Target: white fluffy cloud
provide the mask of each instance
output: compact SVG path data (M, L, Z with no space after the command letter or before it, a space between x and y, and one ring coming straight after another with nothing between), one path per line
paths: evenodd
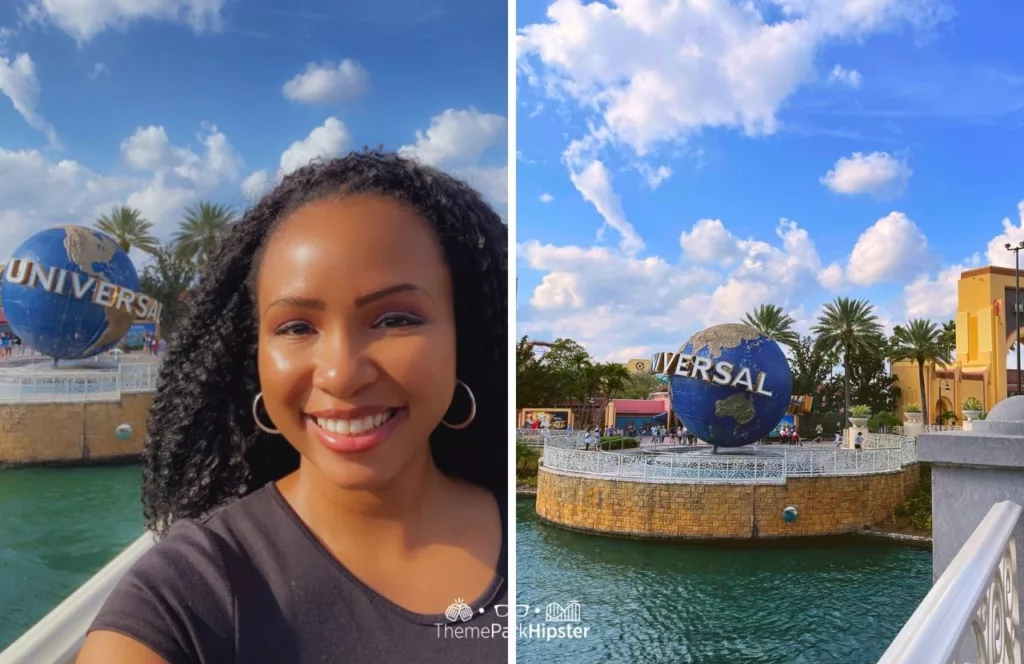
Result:
M822 0L782 0L761 4L710 0L699 3L655 3L638 0L615 0L610 3L557 0L547 7L546 22L525 26L516 40L520 63L529 83L556 97L574 99L583 106L600 108L604 128L641 155L660 142L677 140L704 126L737 127L750 134L774 132L778 125L776 114L783 101L814 74L814 58L823 45L836 40L861 38L906 25L924 29L949 16L941 3L927 0L873 0L869 2L838 2Z
M849 257L846 274L849 281L854 285L867 286L879 283L897 281L911 277L921 271L922 267L930 258L927 240L918 226L902 212L893 212L877 221L859 237Z
M506 143L508 130L506 118L499 115L481 113L472 108L463 110L449 109L431 119L430 127L424 131L417 131L415 143L401 147L399 152L404 155L444 169L455 168L477 163L487 150Z
M836 64L831 71L828 78L829 82L847 85L853 88L859 88L862 81L862 77L859 71L852 69L847 69L838 64Z
M493 204L501 208L508 203L508 169L506 164L491 166L481 165L489 151L503 151L507 148L508 132L507 119L499 115L482 113L473 108L465 109L448 109L431 119L429 128L416 132L415 142L399 148L399 154L442 169L465 180Z
M1003 231L989 242L987 249L987 257L990 264L1011 268L1015 266L1015 259L1014 254L1006 249L1005 245L1017 246L1024 238L1024 200L1017 203L1019 223L1015 224L1010 218L1004 218L1002 222Z
M329 158L341 155L350 150L352 145L352 138L348 129L342 121L333 116L327 118L322 125L315 128L303 139L293 142L281 155L278 174L283 176L309 164L312 160Z
M222 27L221 12L226 0L29 0L25 14L29 22L52 23L80 43L86 42L105 30L114 29L123 29L131 23L146 19L172 21L186 23L196 31L218 30Z
M257 171L246 177L242 184L243 195L251 203L258 201L261 197L271 189L273 183L270 175L265 170Z
M817 279L818 283L825 289L832 292L841 290L845 284L845 276L843 268L839 263L834 262L818 272Z
M840 158L831 170L819 180L835 193L851 195L860 194L871 194L880 198L886 198L897 196L903 192L912 173L905 160L895 158L884 151L867 154L856 152L849 157Z
M52 148L61 146L55 128L40 115L37 110L41 89L34 63L28 53L20 53L12 59L0 57L0 92L7 97L28 125L45 134Z
M519 325L525 334L569 336L587 345L597 356L618 356L630 347L645 347L659 343L679 343L679 337L711 324L734 321L754 307L768 301L784 305L793 304L793 298L820 269L820 259L810 235L793 221L782 219L776 229L776 242L737 238L718 220L701 220L681 236L684 262L675 264L657 256L642 257L606 247L557 246L534 241L522 243L517 251L523 267L542 272L541 282L531 295L532 319ZM694 249L715 246L735 257L727 262L715 251L693 253Z
M431 119L428 129L415 132L416 141L399 149L399 153L443 169L465 180L501 211L508 203L508 165L488 166L481 163L488 150L504 147L507 140L507 121L502 116L482 114L473 109L463 110L449 109ZM264 170L251 173L242 183L242 192L250 202L254 202L284 176L318 158L329 158L342 155L352 149L352 136L343 122L332 115L303 139L293 142L282 154L276 176Z
M548 203L554 200L554 196L549 193L544 193L540 195L539 200L544 203Z
M243 162L226 137L215 125L204 124L202 132L196 136L205 149L202 155L195 153L191 148L174 146L171 142L163 126L152 126L138 128L134 134L122 142L120 148L122 159L126 164L136 170L153 172L171 180L179 180L208 189L216 186L222 182L237 179Z
M644 244L622 209L612 184L605 149L626 150L641 158L665 144L677 144L701 129L711 127L737 129L749 135L772 134L779 126L778 112L784 102L806 82L815 79L815 59L824 45L837 41L864 39L880 32L907 27L925 31L953 15L942 0L872 0L868 2L817 0L775 0L763 3L712 0L696 3L657 3L644 0L612 0L607 3L578 0L556 0L547 7L546 21L522 27L517 38L518 68L528 85L554 101L575 103L589 115L597 115L584 136L571 142L562 158L578 191L600 212L605 225L620 233L620 249L636 253ZM669 175L664 170L641 171L653 189Z
M863 232L850 253L847 266L835 261L823 267L813 238L795 222L783 219L777 224L775 241L738 238L721 220L700 220L681 234L682 262L677 264L658 256L641 257L606 247L557 246L530 239L518 246L520 269L542 272L541 282L529 295L530 312L520 314L519 332L543 339L567 335L586 345L595 356L605 358L645 357L649 352L635 353L635 349L655 350L673 345L704 326L737 320L760 304L776 303L796 319L795 330L807 335L825 301L844 290L854 297L869 297L886 330L915 317L943 321L956 315L957 283L962 272L988 263L981 251L954 265L934 266L924 234L907 216L896 211L879 220ZM1004 233L992 240L989 251L1005 262L1003 243L1024 240L1024 200L1019 206L1021 225L1004 220ZM886 281L899 287L891 296L880 295L879 290L863 291ZM720 260L725 255L735 256L734 260ZM812 288L815 280L822 290Z
M703 219L696 222L690 231L683 231L680 236L680 245L686 258L699 263L715 263L723 265L734 264L738 259L736 250L739 240L727 230L721 220L715 219Z
M164 241L171 236L185 206L215 191L220 184L237 178L240 161L225 135L212 125L204 125L197 137L202 148L199 152L172 144L164 128L159 126L141 127L121 143L121 158L130 169L129 175L104 175L70 159L52 160L37 150L7 150L0 147L0 199L4 202L0 217L0 260L4 260L21 240L37 231L54 224L69 223L92 225L98 216L119 205L126 205L140 209L145 218L154 223L154 234Z
M933 279L927 274L922 274L904 288L904 305L907 319L919 318L936 319L947 319L955 316L958 299L958 281L962 272L980 266L980 256L976 254L968 261L941 269Z
M308 64L305 71L298 74L283 85L283 94L291 101L310 104L320 104L351 100L361 96L368 90L370 78L369 74L357 61L346 59L338 63L329 62Z

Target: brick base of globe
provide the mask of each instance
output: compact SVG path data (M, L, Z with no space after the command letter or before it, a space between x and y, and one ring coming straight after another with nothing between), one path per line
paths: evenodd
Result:
M910 464L899 471L866 475L787 478L785 485L686 483L651 483L602 479L556 473L541 467L538 474L536 512L540 518L554 525L588 533L640 539L713 540L742 540L841 535L856 532L887 519L895 507L910 497L920 478L920 464ZM799 515L792 523L784 520L783 513L788 506L795 506Z
M120 400L109 402L0 404L0 466L85 464L138 459L145 439L146 424L154 393L122 394ZM115 433L118 426L125 423L131 426L134 434L127 440L119 439Z

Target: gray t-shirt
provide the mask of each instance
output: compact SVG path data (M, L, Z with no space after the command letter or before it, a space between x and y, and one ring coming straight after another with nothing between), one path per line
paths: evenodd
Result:
M436 664L507 662L507 611L496 612L507 604L507 530L505 500L499 496L503 525L502 553L492 583L477 600L454 603L444 615L420 615L401 608L366 586L333 557L299 518L272 483L201 521L182 520L122 578L89 630L111 630L140 641L172 664L303 664L308 662Z

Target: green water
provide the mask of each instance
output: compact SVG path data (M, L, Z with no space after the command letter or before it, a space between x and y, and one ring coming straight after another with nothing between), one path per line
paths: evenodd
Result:
M140 497L141 469L136 465L99 467L0 470L0 631L0 652L143 533Z
M517 662L528 664L654 663L659 662L710 664L874 664L929 590L931 583L931 552L858 538L822 543L765 547L718 547L612 539L572 532L545 524L536 517L533 500L517 500L517 602L529 605L530 617L519 622L545 623L546 604L579 601L581 624L590 626L585 638L518 639Z

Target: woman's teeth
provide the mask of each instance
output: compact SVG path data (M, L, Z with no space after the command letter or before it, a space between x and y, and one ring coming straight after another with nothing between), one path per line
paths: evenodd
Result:
M319 427L327 431L343 435L358 435L379 427L392 418L395 412L393 409L388 411L365 417L347 420L341 419L313 418Z

